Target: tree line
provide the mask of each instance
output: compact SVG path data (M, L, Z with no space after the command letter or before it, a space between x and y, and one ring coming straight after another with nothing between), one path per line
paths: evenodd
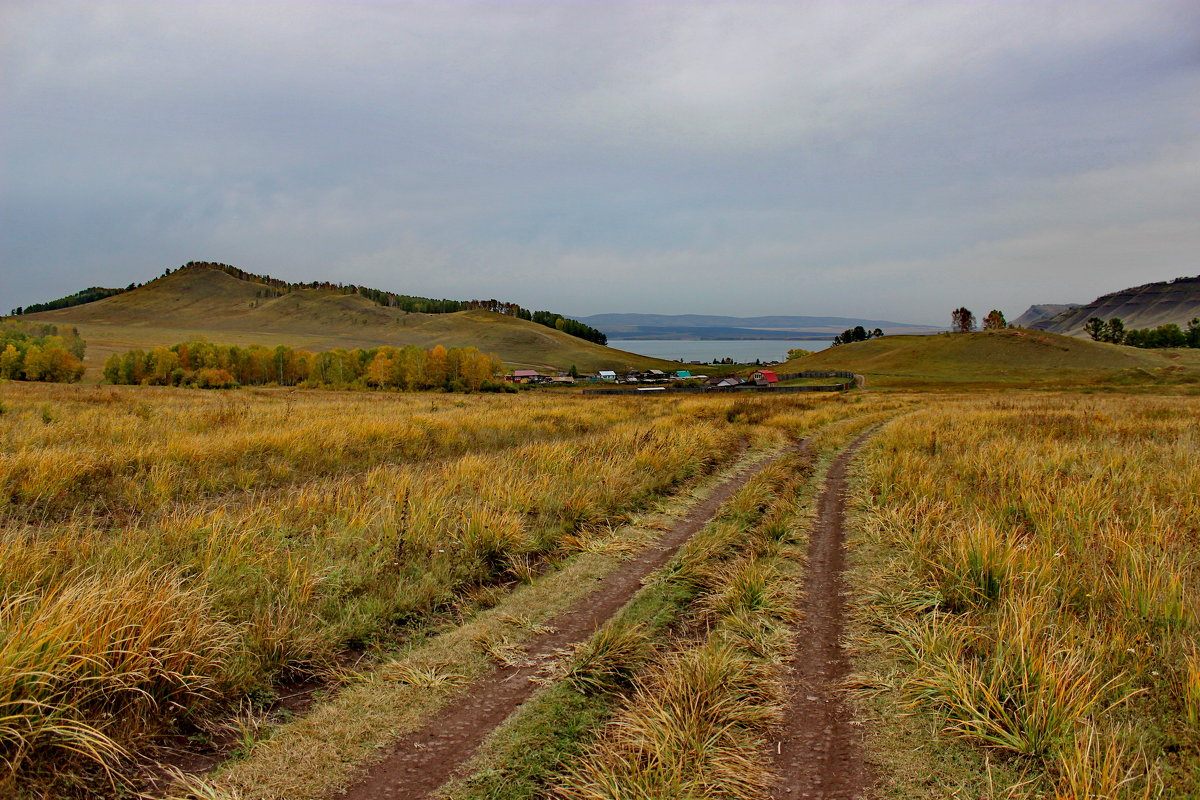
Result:
M866 330L863 326L859 325L845 331L841 334L837 335L833 340L832 345L837 346L842 344L863 341L884 336L884 333L879 327L871 331Z
M1106 320L1096 317L1090 317L1084 325L1084 330L1093 340L1142 348L1166 348L1181 347L1200 348L1200 317L1191 319L1185 329L1175 323L1169 323L1152 328L1126 329L1121 318L1117 317Z
M54 325L6 321L0 324L0 379L55 382L76 382L82 377L84 370L83 359L86 345L75 328L62 332Z
M10 313L15 316L75 306L92 302L124 292L136 287L135 283L126 288L116 288L90 287L70 295L43 303L37 303L12 309Z
M473 347L435 347L427 351L415 346L345 350L340 348L318 353L286 347L219 345L199 340L148 350L136 349L110 356L104 367L104 380L111 384L188 386L202 388L275 385L317 388L470 391L503 391L504 384L493 381L504 367L497 356L483 353Z

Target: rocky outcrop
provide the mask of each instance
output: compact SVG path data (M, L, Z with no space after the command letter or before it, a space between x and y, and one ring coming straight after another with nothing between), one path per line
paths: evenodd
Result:
M1069 335L1082 335L1084 325L1090 317L1097 317L1107 320L1116 317L1121 318L1127 328L1151 328L1173 322L1185 328L1191 318L1200 317L1200 276L1178 278L1172 281L1146 284L1105 295L1088 304L1065 310L1049 318L1032 323L1028 327Z
M1079 304L1038 304L1032 305L1021 315L1011 322L1016 326L1026 328L1034 327L1039 323L1050 319L1059 314L1079 307Z

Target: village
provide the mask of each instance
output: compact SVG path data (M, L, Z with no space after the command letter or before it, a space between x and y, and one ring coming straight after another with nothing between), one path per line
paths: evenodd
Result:
M504 376L507 383L534 386L545 386L585 384L607 384L646 387L711 388L715 389L732 388L743 385L767 388L776 385L780 379L775 371L763 369L756 370L748 379L734 376L709 376L682 369L672 372L655 369L641 371L635 370L619 373L613 370L601 370L594 374L584 373L556 372L552 374L544 374L534 369L518 369Z

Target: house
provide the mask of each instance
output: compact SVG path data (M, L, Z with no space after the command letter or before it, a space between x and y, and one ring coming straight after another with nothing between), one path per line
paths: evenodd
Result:
M678 370L675 374L676 379L688 379L692 378L692 373L688 370Z
M617 380L617 376L615 371L609 370L600 370L598 374L600 380L615 381Z
M736 386L742 383L741 379L734 377L725 377L727 378L720 379L716 385L719 388Z
M572 385L576 382L574 377L567 375L560 375L551 379L551 383L556 384Z
M759 370L753 373L752 378L756 383L760 381L765 381L762 385L775 385L779 380L776 372L769 370Z
M505 379L509 382L526 384L538 382L541 376L536 370L525 369L523 370L515 370Z

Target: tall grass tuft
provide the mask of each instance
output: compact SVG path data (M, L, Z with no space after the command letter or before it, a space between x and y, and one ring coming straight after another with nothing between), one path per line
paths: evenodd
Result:
M202 593L186 588L180 576L158 569L139 567L96 581L80 582L38 595L9 596L0 608L0 756L11 773L17 773L30 758L43 762L80 757L108 766L125 754L119 740L144 726L146 716L173 716L202 701L213 687L213 677L229 656L234 642L234 630L205 613L209 601Z
M614 621L605 625L593 636L577 649L566 669L565 677L576 689L585 694L614 693L629 687L634 677L654 654L653 642L648 627L644 624L624 624L619 621Z
M768 768L761 754L760 730L778 719L777 699L769 693L772 677L768 668L731 646L716 642L675 656L641 683L629 709L607 728L605 739L586 761L568 774L557 796L574 800L597 800L615 798L755 798L768 780Z

